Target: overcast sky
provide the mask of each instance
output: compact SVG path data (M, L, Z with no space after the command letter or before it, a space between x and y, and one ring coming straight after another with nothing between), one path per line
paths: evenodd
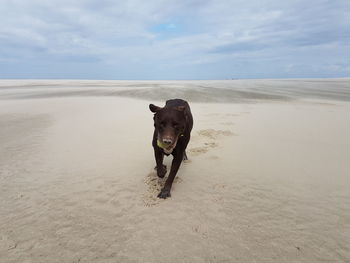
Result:
M342 77L350 76L350 0L188 0L163 1L159 0L123 0L0 0L0 78L141 79L214 79L247 78Z

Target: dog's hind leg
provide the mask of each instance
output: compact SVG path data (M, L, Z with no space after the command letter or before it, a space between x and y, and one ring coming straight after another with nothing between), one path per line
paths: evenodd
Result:
M184 152L183 158L184 162L186 160L188 160L188 158L185 150Z

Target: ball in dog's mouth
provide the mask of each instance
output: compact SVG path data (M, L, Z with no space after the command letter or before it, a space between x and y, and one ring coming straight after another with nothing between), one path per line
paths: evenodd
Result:
M164 143L160 140L158 138L157 143L158 147L162 148L165 153L168 154L172 153L173 149L176 147L177 141L177 139L173 144L169 145L168 145Z

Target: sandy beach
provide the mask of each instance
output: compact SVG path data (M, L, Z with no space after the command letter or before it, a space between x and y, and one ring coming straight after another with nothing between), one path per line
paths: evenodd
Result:
M306 79L300 80L159 81L0 80L0 262L230 262L350 262L350 79ZM157 178L154 169L155 164L151 142L153 130L152 114L148 108L149 102L161 106L169 98L184 98L190 103L194 119L194 127L188 150L189 160L182 164L174 183L171 198L162 201L156 197L164 180ZM171 161L169 156L165 161L169 168Z

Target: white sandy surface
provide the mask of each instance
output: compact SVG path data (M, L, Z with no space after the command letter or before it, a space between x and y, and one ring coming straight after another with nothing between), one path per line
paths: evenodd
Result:
M188 151L189 161L182 164L173 186L171 199L159 200L156 196L163 181L157 178L153 169L155 165L151 143L153 129L152 114L148 109L148 103L161 105L165 102L143 99L123 98L119 96L56 96L29 98L14 98L11 88L5 88L0 95L7 96L0 101L0 262L350 262L350 103L346 101L317 99L265 100L258 103L218 103L190 102L195 123ZM169 156L165 162L169 168L171 161ZM16 88L16 96L24 90Z

